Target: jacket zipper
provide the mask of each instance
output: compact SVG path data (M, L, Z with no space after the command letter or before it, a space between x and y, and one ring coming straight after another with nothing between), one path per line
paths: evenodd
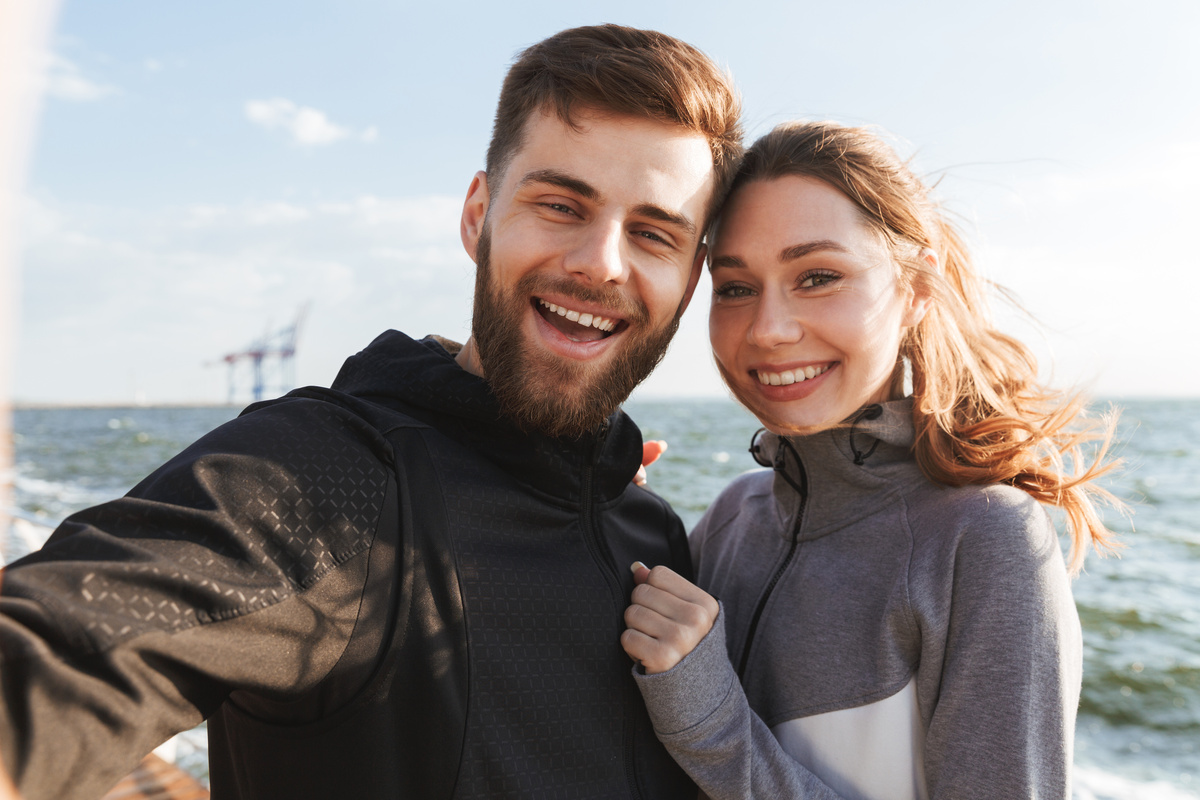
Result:
M802 524L807 503L808 489L807 473L797 453L796 460L799 471L800 483L798 490L800 497L800 504L793 523L789 549L784 559L777 568L762 595L751 619L746 640L744 644L737 672L740 680L744 680L750 654L758 625L766 605L783 574L790 564L798 549L800 528Z
M605 420L594 441L590 458L583 468L581 479L581 509L580 513L582 525L586 533L585 540L595 560L602 567L610 586L618 597L620 596L620 583L612 557L601 538L594 510L594 475L603 451L609 430L609 421Z
M611 554L601 538L597 520L594 511L593 485L595 472L603 451L609 430L609 421L605 420L594 441L590 460L584 466L581 483L581 519L585 534L585 540L595 560L601 567L606 579L617 597L621 598L621 586ZM633 742L636 727L633 718L626 720L624 740L625 769L632 797L641 798L635 770L635 756Z

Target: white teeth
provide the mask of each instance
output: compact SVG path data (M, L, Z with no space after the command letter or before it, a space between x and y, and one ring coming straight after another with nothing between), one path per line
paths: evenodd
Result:
M813 378L829 370L829 365L819 367L809 366L792 370L787 370L777 373L769 372L757 369L756 374L760 383L764 385L789 385Z
M539 298L539 303L550 311L586 327L590 326L605 332L612 332L616 326L616 321L596 315L584 312L583 313L562 307Z

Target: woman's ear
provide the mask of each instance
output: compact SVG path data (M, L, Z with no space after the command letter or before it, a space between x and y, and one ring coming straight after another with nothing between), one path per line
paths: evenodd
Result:
M917 279L909 290L908 302L902 323L906 327L914 327L920 323L928 311L932 300L927 281ZM940 261L937 254L933 249L927 247L922 249L917 258L924 262L929 271L934 274L940 274L941 268Z

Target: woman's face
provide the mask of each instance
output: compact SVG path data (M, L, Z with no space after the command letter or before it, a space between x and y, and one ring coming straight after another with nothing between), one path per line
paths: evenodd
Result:
M902 334L924 314L925 299L916 299L897 282L899 270L882 237L867 227L854 204L830 185L812 178L790 176L746 184L732 196L725 207L711 255L713 295L710 319L710 338L716 360L735 395L773 432L784 433L825 428L843 421L864 404L887 400Z

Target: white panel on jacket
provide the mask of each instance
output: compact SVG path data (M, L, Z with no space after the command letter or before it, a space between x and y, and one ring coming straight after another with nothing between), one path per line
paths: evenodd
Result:
M785 750L846 800L928 800L923 765L925 730L919 714L914 676L902 690L883 700L863 706L794 719L775 726L771 730Z

